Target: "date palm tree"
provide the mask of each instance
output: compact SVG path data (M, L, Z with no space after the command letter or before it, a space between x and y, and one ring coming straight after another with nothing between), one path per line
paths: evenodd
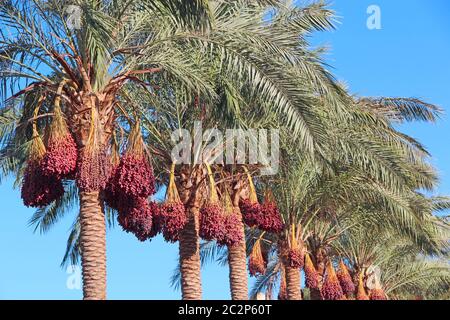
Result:
M111 144L111 137L122 117L129 117L122 105L128 101L129 85L139 86L150 95L158 90L158 79L179 83L191 92L197 92L207 99L214 99L215 91L204 66L214 61L226 77L248 83L250 92L260 96L287 120L289 124L299 135L306 148L313 145L313 135L300 111L308 105L308 95L295 89L289 78L280 71L287 62L302 62L307 71L318 65L314 62L301 60L299 54L287 39L273 37L262 26L262 6L278 5L276 1L239 1L224 10L224 3L213 1L112 1L82 0L75 2L81 12L79 28L70 29L65 14L69 1L4 0L0 9L0 67L2 113L20 115L20 122L9 122L4 125L2 171L21 173L26 163L30 126L34 123L41 134L52 121L55 100L59 102L70 132L76 141L79 154L83 156L92 150L109 151ZM77 224L80 237L78 243L82 261L85 299L106 299L106 267L105 218L100 187L93 190L78 190L80 213ZM186 286L193 285L184 296L188 298L201 298L198 288L195 232L186 232L186 254L182 254L186 263ZM315 80L321 85L331 82L326 72L317 72ZM233 25L230 16L243 15L248 19L241 25ZM285 28L288 18L278 22L278 29ZM99 177L106 176L108 172L101 172ZM291 27L303 28L301 23ZM93 166L103 169L101 163Z
M397 226L412 237L417 237L416 232L424 232L421 225L415 218L426 212L413 212L410 205L406 204L401 197L406 197L407 191L397 188L399 179L403 179L400 174L389 176L389 161L394 160L404 167L403 172L412 174L421 188L432 188L436 180L433 169L423 161L426 151L417 141L395 130L390 126L388 118L378 108L375 114L366 102L362 110L378 120L370 123L374 128L365 127L356 120L353 127L364 132L363 137L345 127L341 129L345 134L327 129L334 134L339 135L340 139L331 137L330 142L338 141L344 145L348 143L355 147L355 140L365 138L361 142L375 150L372 154L366 152L362 155L350 149L346 156L342 155L349 147L332 153L331 163L318 159L311 160L303 154L299 154L295 147L283 145L285 162L281 168L281 173L269 182L269 188L274 187L277 199L281 199L280 206L285 216L285 221L294 220L301 225L308 225L302 232L301 242L309 238L310 247L316 252L312 257L317 257L317 252L329 247L330 242L336 240L342 230L336 228L335 219L322 221L314 212L320 208L334 207L341 212L351 212L350 204L355 206L371 204L380 208L379 212L374 212L372 217ZM389 116L395 115L396 120L415 119L435 120L439 112L438 108L420 101L403 98L384 98L390 103L384 108L390 108ZM210 261L220 253L222 263L230 259L222 250L218 250L211 243L203 247L204 261ZM291 297L299 298L300 292L299 281L293 280L290 284ZM272 126L279 126L278 121L260 109L256 114L264 114L263 119ZM368 176L367 167L372 172L384 172L379 179ZM367 134L386 137L381 143L376 139L371 143ZM293 279L299 279L299 270L289 270ZM281 268L273 264L277 277ZM406 155L412 162L406 165L409 161L399 160ZM276 250L278 241L268 237L267 241L274 241ZM393 146L399 151L393 152L387 145ZM174 277L174 283L178 283L177 272ZM365 99L375 104L376 99ZM266 278L273 285L273 278ZM286 212L295 213L293 218ZM411 169L409 165L422 170ZM362 107L358 102L357 111ZM340 214L339 219L344 219L344 215ZM336 128L337 124L333 122L333 127ZM253 243L250 238L249 247ZM368 161L371 166L365 166ZM362 146L357 146L359 151ZM330 148L334 145L330 143Z
M382 205L401 218L399 222L410 236L417 236L414 222L398 195L414 188L432 188L435 175L420 159L427 151L412 139L394 130L388 121L416 118L434 119L436 108L417 100L407 99L359 99L354 107L353 101L326 70L318 52L308 50L307 38L311 31L331 28L332 14L321 2L298 8L285 6L283 1L150 1L117 0L113 1L83 0L75 1L81 14L80 25L73 29L67 24L66 8L73 2L52 0L4 0L0 9L0 49L1 113L0 118L1 168L4 175L14 172L20 180L27 161L31 136L31 128L34 124L41 135L53 121L58 100L71 135L75 138L81 159L92 150L101 150L109 154L114 133L126 133L129 119L141 120L161 183L166 182L170 158L170 133L173 129L192 126L193 120L204 119L208 113L207 123L224 127L272 125L289 129L304 154L314 159L313 164L328 174L335 162L346 166L350 163L373 179L370 200L380 193L385 200ZM70 236L64 261L75 261L82 255L84 299L106 299L106 257L105 222L111 222L115 214L103 204L100 187L85 190L78 188L73 181L65 181L66 192L62 198L35 213L31 220L44 232L74 205L81 207ZM180 238L180 260L183 299L201 299L200 248L198 234L198 217L205 171L198 166L180 166L177 171L180 192L189 213L190 220ZM228 251L230 270L230 287L234 300L247 298L244 246ZM199 97L207 112L195 105L195 97ZM98 179L108 172L100 172ZM405 158L412 159L403 164Z
M345 230L343 222L351 218L355 221L364 217L372 221L370 228L383 221L381 228L393 227L398 233L410 239L418 245L424 246L424 240L430 249L438 246L434 239L437 230L433 227L432 206L426 198L415 191L417 189L433 189L436 183L436 177L431 166L426 161L427 152L417 141L393 129L390 123L394 117L398 121L417 119L434 120L438 113L438 108L416 100L408 99L366 99L363 105L358 99L355 106L379 119L379 123L374 125L369 122L360 125L357 120L352 127L335 126L336 130L332 131L338 138L331 137L329 163L322 163L308 160L287 142L283 145L284 155L279 175L263 182L274 192L286 225L285 233L276 237L266 236L266 241L273 242L273 250L279 253L272 256L273 260L267 274L261 277L255 286L252 295L254 295L265 286L273 285L275 277L279 277L281 270L285 270L288 299L301 299L299 282L300 270L292 268L278 257L285 248L279 245L292 243L294 236L302 248L307 248L313 259L319 274L323 274L331 246ZM367 170L357 157L365 157L364 153L357 154L362 145L378 150L371 160L376 171ZM393 165L399 165L397 173L387 173L382 167L392 161ZM361 214L358 208L372 208L370 213ZM383 109L375 107L380 105L377 101L386 101ZM333 147L332 141L339 141L340 149ZM379 179L373 175L379 169L378 178L386 173L385 177ZM312 297L321 296L312 291Z
M448 287L450 279L450 272L446 262L448 250L448 240L449 228L444 219L435 217L430 227L435 227L440 231L434 234L436 246L431 248L426 242L420 245L399 234L395 228L385 227L368 227L367 222L361 219L360 223L342 233L334 245L334 251L337 256L346 260L350 265L355 276L362 275L362 279L377 285L389 299L414 298L418 297L422 298L443 293ZM448 198L438 198L430 199L430 204L437 210L441 211L449 208ZM375 276L372 271L375 265L379 270Z
M292 99L290 103L297 109L300 120L293 126L288 112L280 115L264 88L261 95L255 95L252 86L247 85L249 79L232 77L214 60L209 72L214 75L216 92L218 99L214 100L178 89L172 89L176 98L172 109L159 110L156 124L147 124L158 128L151 133L156 136L153 140L164 142L169 141L170 129L186 128L192 131L194 121L201 120L203 125L222 128L258 128L268 124L273 125L270 119L279 116L278 121L289 127L307 152L312 153L316 151L314 145L322 143L322 137L312 128L320 126L318 112L306 107L315 100L315 92L326 92L324 96L339 105L342 92L322 66L320 60L315 53L306 51L301 40L313 29L324 29L331 26L330 13L324 6L315 4L305 8L277 8L277 13L271 21L267 22L264 17L268 7L265 3L249 2L224 2L211 5L213 16L210 34L216 34L228 42L234 42L251 38L252 42L261 44L261 48L256 46L253 53L264 57L265 67L267 80L274 76L270 72L271 65L279 65L291 79L281 74L277 75L285 86L289 87L288 94ZM184 298L197 299L201 298L200 261L198 231L198 213L201 203L200 182L205 180L205 170L199 170L199 166L185 166L179 177L179 189L191 218L180 239L180 257L181 285ZM247 276L245 266L245 245L229 248L230 285L232 299L248 299ZM173 147L170 143L163 144L153 147L160 149L154 153L163 155L166 173L168 155ZM259 62L251 60L253 72L259 72ZM277 61L267 60L267 50L271 51ZM228 34L223 31L233 25L233 34ZM234 206L238 207L239 196L234 196ZM291 43L300 43L303 48L291 47ZM163 95L163 103L168 104L168 95ZM292 75L287 71L289 65L294 71ZM192 105L197 104L197 110L193 112ZM298 85L303 89L297 90Z
M66 20L65 11L69 2L63 1L2 1L0 12L2 30L0 44L2 112L13 109L21 114L21 122L15 125L14 132L6 142L8 155L13 156L16 150L24 151L28 138L27 131L30 123L36 123L41 132L52 121L53 101L59 101L70 132L76 141L79 155L87 154L88 150L107 150L117 114L116 103L120 97L127 82L134 82L143 85L152 78L154 73L161 72L171 75L178 74L177 78L189 85L200 88L206 83L197 78L198 72L191 73L195 68L182 57L175 44L162 41L174 34L176 28L166 28L164 33L148 33L149 29L178 24L192 25L193 18L207 13L196 3L191 4L150 2L139 4L134 1L114 1L106 3L99 1L78 1L77 5L81 12L79 29L71 29ZM83 291L85 299L106 299L106 265L105 218L99 187L91 190L79 190L80 213L79 217L80 247L83 270ZM20 172L26 158L26 152L13 170ZM101 170L99 178L106 174L101 163L96 163ZM150 22L146 15L154 16ZM170 6L177 11L169 12Z

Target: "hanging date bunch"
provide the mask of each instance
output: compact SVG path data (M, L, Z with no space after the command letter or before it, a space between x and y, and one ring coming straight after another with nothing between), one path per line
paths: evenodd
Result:
M43 173L48 176L53 176L59 179L73 178L76 168L78 156L77 146L68 128L60 106L62 86L59 87L55 101L54 114L52 122L47 133L47 150L43 160Z
M85 145L79 153L76 175L76 182L79 189L83 192L97 192L104 189L109 179L111 172L111 164L103 138L104 134L100 121L97 108L92 105L90 115L90 129Z
M184 206L180 199L178 191L176 186L175 179L175 164L172 164L169 179L166 196L166 200L161 209L161 220L159 221L160 225L159 227L162 231L164 237L166 241L171 242L175 242L179 240L179 236L181 232L184 228L188 220ZM158 223L158 221L154 221L154 222Z
M134 200L132 205L128 208L123 209L123 211L119 211L118 221L121 226L126 233L131 233L135 235L137 239L143 242L151 238L152 234L153 216L156 215L159 209L158 205L152 201L148 201L144 198L139 198Z
M356 295L356 299L359 300L369 300L369 297L366 292L364 285L363 273L361 272L358 277L358 286Z
M279 233L283 230L284 226L280 213L272 193L270 190L266 191L266 192L264 201L261 208L261 214L258 216L257 221L258 226L261 230L272 233Z
M148 239L152 239L153 238L162 232L164 223L164 218L163 209L161 205L151 201L150 203L155 206L153 210L152 211L152 226L150 231L148 234Z
M249 199L241 199L239 203L240 210L245 224L250 227L254 227L257 226L258 221L261 214L261 206L258 201L255 187L251 176L247 169L244 166L244 169L247 175L249 188Z
M219 199L212 171L210 166L206 164L207 169L209 178L209 182L210 190L209 197L203 206L200 211L200 226L199 235L205 240L209 241L216 240L220 240L224 238L225 230L225 214Z
M120 153L118 144L115 133L113 135L113 141L112 145L110 161L111 165L111 171L110 176L104 190L103 195L104 200L107 205L111 208L117 210L121 208L125 208L130 205L129 201L126 196L118 192L115 182L115 179L118 166L120 162Z
M288 249L285 255L285 260L287 264L290 268L298 269L302 269L304 265L304 254L303 245L300 244L298 240L300 228L296 228L296 224L292 224L290 230L290 235L288 243Z
M125 153L122 157L115 173L115 181L118 192L119 192L132 198L146 198L155 193L155 181L153 173L153 169L150 163L148 153L144 145L140 125L137 121L130 133L127 149Z
M310 255L306 252L305 259L304 267L305 277L305 283L307 288L312 289L318 289L319 287L319 275L311 259Z
M370 291L370 300L387 300L386 296L383 289L381 288L375 288Z
M34 135L31 147L30 154L24 174L21 191L21 195L24 205L28 207L44 207L63 196L64 190L61 180L53 176L48 176L44 174L42 169L43 167L42 162L45 152L45 147L39 135Z
M256 276L265 274L266 270L267 263L262 253L261 240L261 238L258 238L255 242L252 249L249 259L249 265L248 263L249 272L250 276L256 277Z
M331 262L329 262L327 266L325 278L321 289L321 294L324 300L340 300L342 299L344 295L338 279L334 269Z
M231 247L240 244L244 239L244 235L242 225L242 221L237 213L234 208L229 194L224 185L223 197L222 201L224 210L224 231L222 235L222 238L218 239L218 244L223 246L227 246Z
M355 291L355 286L352 279L347 267L342 260L340 260L339 267L337 274L338 279L342 289L345 295L352 295Z
M53 176L48 176L43 173L43 160L46 153L46 149L37 129L36 121L33 124L33 132L30 150L22 182L21 191L21 195L24 205L28 207L44 207L63 196L64 190L61 180ZM34 116L36 117L39 109L37 107ZM43 99L39 102L42 103Z
M120 160L115 170L114 174L109 180L108 186L105 190L113 192L117 200L115 204L119 213L118 218L119 223L126 232L132 233L141 241L145 241L156 235L153 223L160 214L160 209L155 202L146 200L155 192L153 172L151 165L148 152L145 147L143 140L139 123L136 123L131 130L129 135L127 149L124 156ZM140 170L132 171L135 170L137 165L143 166ZM142 183L146 183L149 185L141 186L137 182Z

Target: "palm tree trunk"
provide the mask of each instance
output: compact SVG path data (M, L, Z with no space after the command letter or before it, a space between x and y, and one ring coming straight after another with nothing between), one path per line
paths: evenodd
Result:
M239 209L239 191L235 193L233 200L233 204L236 214L238 214L241 222L239 226L242 234L243 241L236 245L228 248L229 279L230 283L231 298L234 300L248 300L248 289L247 266L246 248L245 235L244 223L242 221L242 215Z
M188 216L188 222L184 229L180 235L179 244L179 253L180 257L182 300L202 300L201 273L200 252L199 247L199 207L194 205L190 206L191 207L186 208Z
M323 281L323 277L325 269L325 260L323 252L319 250L314 254L312 256L314 263L317 267L318 278L319 286L321 287ZM323 300L322 295L320 291L321 290L317 288L315 289L311 289L310 292L310 296L311 300Z
M322 300L322 297L319 289L315 288L316 289L310 289L310 299L313 300Z
M234 246L229 246L228 249L229 276L230 283L231 297L234 300L248 300L248 281L247 274L246 245L245 240L240 243ZM243 222L241 224L241 231L244 239L245 239L244 228Z
M199 226L199 214L201 203L201 192L199 189L199 184L202 174L200 169L194 169L186 166L181 169L181 176L179 188L181 200L185 206L188 222L180 235L179 244L181 282L182 300L202 300L201 272Z
M102 300L106 299L106 233L105 218L100 199L99 192L80 192L80 242L82 262L83 290L84 299L89 300Z
M300 285L300 269L296 268L292 268L288 266L286 266L285 265L287 294L288 300L302 300Z

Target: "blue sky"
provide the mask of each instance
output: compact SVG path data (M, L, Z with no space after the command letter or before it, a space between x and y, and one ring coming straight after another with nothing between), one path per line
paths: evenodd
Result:
M325 44L331 47L326 59L339 79L346 82L353 93L371 96L395 96L416 97L438 105L450 112L450 21L447 16L450 11L450 2L446 0L335 0L331 7L338 12L340 23L336 31L318 35L312 40L316 44ZM68 274L59 265L64 252L69 229L76 212L69 214L44 236L34 232L27 222L34 212L22 205L19 191L12 188L13 180L9 178L0 185L1 218L0 223L0 299L80 299L83 291L67 288ZM180 299L180 293L170 288L169 283L171 274L177 262L178 245L165 244L159 236L151 242L140 243L134 237L116 228L108 231L107 246L108 272L108 299ZM432 160L441 175L441 184L436 193L441 194L450 194L450 150L447 146L450 133L448 115L435 125L416 123L403 126L404 131L414 136L427 146L433 156ZM228 269L210 264L202 270L204 299L228 299ZM381 10L382 30L370 30L365 26L368 15L366 11L369 5L378 5Z

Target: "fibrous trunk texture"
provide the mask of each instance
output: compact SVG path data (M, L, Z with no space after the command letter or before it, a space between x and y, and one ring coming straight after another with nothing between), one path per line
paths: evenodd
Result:
M201 300L202 298L201 277L200 270L199 237L199 208L192 206L187 208L188 212L188 221L180 236L179 243L180 263L182 283L182 296L183 300Z
M244 240L233 246L228 246L229 273L231 296L233 300L248 300L248 287L247 270L246 247L245 240ZM244 229L244 225L242 221L242 216L238 208L236 211L240 218L239 228L242 235L242 239L245 239Z
M179 241L180 266L182 298L184 300L202 300L201 271L200 253L199 238L199 219L201 192L198 187L199 178L187 172L181 174L182 178L181 184L179 188L181 200L185 206L187 216L188 220L184 228L180 234Z
M82 261L83 289L83 295L85 300L102 300L106 299L106 235L105 218L100 199L99 192L80 192L80 241Z
M287 294L288 300L302 300L300 285L300 269L296 268L292 268L288 266L285 266L286 274L286 280Z

